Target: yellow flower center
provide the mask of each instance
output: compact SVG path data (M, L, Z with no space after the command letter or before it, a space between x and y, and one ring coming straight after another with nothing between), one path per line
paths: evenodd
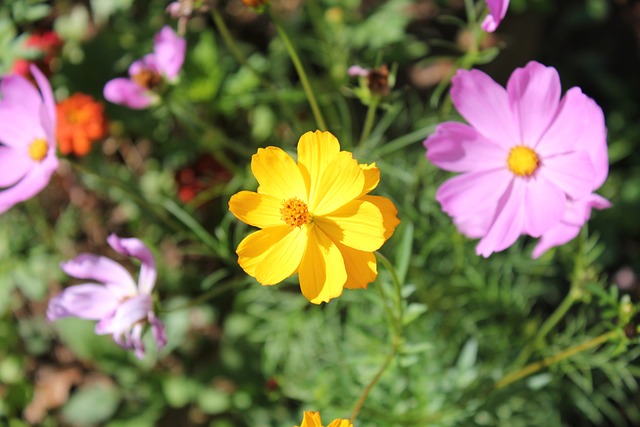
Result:
M508 156L507 162L509 170L516 175L524 177L527 176L531 176L537 168L539 164L539 160L538 156L534 150L528 147L520 145L522 146L517 146L511 149Z
M310 222L311 220L311 216L308 210L307 204L298 198L294 197L284 201L283 201L281 209L280 207L281 218L285 223L292 227L300 227Z
M31 158L36 161L42 161L46 155L48 150L48 146L47 141L41 138L37 138L31 143L28 148L28 152Z

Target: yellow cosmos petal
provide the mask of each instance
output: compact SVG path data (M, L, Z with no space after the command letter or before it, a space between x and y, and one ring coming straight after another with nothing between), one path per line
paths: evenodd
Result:
M397 217L398 212L395 206L391 200L385 197L369 195L367 196L363 196L360 200L366 201L374 204L381 210L383 217L383 222L385 230L384 235L385 240L389 239L393 234L397 225L401 222Z
M246 223L255 227L264 228L283 224L281 217L280 209L282 206L282 201L272 196L248 191L241 191L230 198L229 203L229 209L237 218Z
M309 411L308 412L304 412L302 424L299 426L295 426L298 427L323 427L322 424L319 412Z
M370 252L377 250L385 243L385 230L383 213L379 207L375 204L361 199L357 199L350 202L328 215L315 218L315 223L319 227L333 240L355 249Z
M238 247L237 252L239 256L238 263L245 271L263 285L273 285L294 274L299 266L307 244L307 227L296 227L292 228L287 225L271 227L252 233L243 240Z
M353 424L347 419L338 419L333 421L326 427L353 427Z
M280 200L284 200L295 197L307 202L308 196L306 186L301 174L295 162L289 155L279 148L275 147L268 147L263 149L258 149L258 152L252 156L251 169L259 184L258 193L270 195Z
M343 257L347 274L347 280L345 284L346 288L350 289L367 288L369 283L373 282L377 276L377 264L375 256L372 252L367 252L354 249L338 243L337 245Z
M299 267L298 271L300 284L302 292L312 303L317 304L328 301L333 298L341 295L347 276L343 257L335 243L317 227L310 227L307 248Z
M365 182L364 173L350 152L343 151L334 157L334 159L327 167L317 186L314 196L310 201L309 211L316 215L322 215L333 212L358 197L362 192Z
M369 165L363 164L358 165L363 171L365 178L365 183L364 188L361 195L364 195L376 188L380 180L380 170L376 167L375 162Z
M309 189L309 200L313 199L318 184L325 170L332 160L340 151L340 146L336 137L329 132L323 132L319 131L305 133L299 140L298 145L298 166L306 182Z

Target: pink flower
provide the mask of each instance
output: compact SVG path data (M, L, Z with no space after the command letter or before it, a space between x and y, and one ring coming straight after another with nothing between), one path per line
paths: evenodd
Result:
M175 33L169 26L165 26L154 36L154 51L141 59L132 63L128 70L130 78L117 78L107 82L103 90L105 98L111 102L123 105L133 109L143 109L159 101L158 93L166 82L173 82L177 77L183 65L186 49L186 41Z
M489 12L482 24L482 29L487 32L494 32L497 28L500 23L505 16L509 5L510 0L486 0Z
M145 350L142 340L143 327L146 323L150 324L153 335L159 350L167 343L163 324L156 316L153 310L152 291L154 287L157 273L154 260L150 250L137 238L120 238L112 233L107 240L108 244L121 255L134 257L142 261L137 284L125 268L108 258L84 253L71 260L61 264L61 269L71 276L81 279L90 279L99 283L85 283L67 288L60 294L50 300L47 311L47 317L50 322L65 317L75 317L98 321L95 327L96 334L112 334L116 343L128 350L135 350L135 355L139 358L144 358Z
M16 204L32 197L41 191L48 183L58 164L56 153L55 137L56 109L52 91L48 81L37 67L31 66L31 72L38 85L39 90L27 79L19 75L10 75L2 78L0 84L0 190L0 215Z
M605 203L591 193L605 181L608 171L606 135L602 110L577 87L571 88L562 99L559 77L555 69L531 61L526 67L517 69L510 77L506 90L481 71L459 70L452 82L451 97L458 111L471 125L453 122L442 123L425 142L428 159L439 167L462 174L446 181L438 190L436 196L444 211L450 215L461 232L469 237L481 239L476 249L477 254L487 257L512 245L521 233L536 237L545 236L540 252L560 241L553 230L559 226L577 226L573 209L584 211L583 206L604 207ZM561 234L566 238L568 231L564 230Z

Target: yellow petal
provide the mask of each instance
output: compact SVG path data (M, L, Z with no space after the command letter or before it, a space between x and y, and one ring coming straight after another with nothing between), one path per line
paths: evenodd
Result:
M266 228L253 233L245 238L238 247L237 252L239 256L238 263L245 271L263 285L273 285L294 274L300 264L307 242L307 226L291 228L287 225Z
M310 227L307 248L299 267L298 271L300 284L302 292L311 302L317 304L328 301L333 298L341 295L347 276L343 257L335 243L317 227Z
M343 287L350 289L366 289L369 284L375 280L378 275L378 266L376 263L376 256L371 252L360 251L338 243L338 248L344 259L344 265L347 272L347 281Z
M353 427L353 424L347 419L337 419L333 421L326 427Z
M284 200L295 197L306 202L308 198L306 186L297 165L291 157L281 149L276 147L258 148L258 152L252 156L251 169L259 184L258 193L271 195L279 200Z
M384 226L385 230L384 235L385 240L389 239L393 234L397 225L401 222L397 217L398 212L395 206L391 200L385 197L379 196L368 195L362 197L361 200L375 204L379 208L382 213Z
M350 152L342 151L335 156L333 160L326 168L318 184L314 197L310 199L309 210L314 215L323 215L334 211L358 197L362 192L365 182L364 173Z
M319 412L309 411L308 412L304 412L302 425L298 426L299 427L323 427L322 424Z
M380 179L380 170L376 167L375 162L369 165L363 164L359 165L363 171L365 178L365 183L364 188L361 195L365 195L377 187Z
M281 217L280 209L282 206L282 201L272 196L248 191L241 191L231 197L229 201L229 210L240 220L255 227L264 228L277 225L281 225L284 223Z
M321 217L316 217L314 220L317 226L321 228L331 239L358 250L371 252L380 248L385 243L385 230L383 213L379 207L375 204L365 200L358 199L350 202L328 215Z
M309 189L309 200L313 199L318 184L327 166L340 151L340 146L336 137L329 132L322 132L318 130L314 132L308 132L301 136L298 143L298 166L306 182Z

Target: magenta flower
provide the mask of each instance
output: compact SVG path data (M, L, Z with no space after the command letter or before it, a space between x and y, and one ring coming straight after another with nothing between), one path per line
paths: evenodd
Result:
M65 317L75 317L98 321L95 327L96 334L112 334L116 343L128 350L134 350L137 358L143 358L145 353L142 336L144 326L148 322L159 350L167 343L163 324L156 316L153 310L152 292L156 278L156 269L154 260L150 250L137 238L120 238L112 233L107 240L108 244L119 254L134 257L140 260L141 266L137 284L125 268L108 258L84 253L71 260L61 264L61 269L71 276L81 279L90 279L99 283L85 283L67 288L60 294L50 300L47 311L47 317L50 322Z
M38 85L39 90L27 79L19 75L11 75L1 78L0 86L0 215L18 203L27 200L41 191L48 183L58 164L55 141L56 109L52 91L48 81L37 67L31 65L30 69L34 78Z
M575 225L570 213L584 202L593 207L604 206L600 201L594 201L592 192L603 183L608 171L606 133L601 109L577 87L571 88L562 99L559 77L555 69L531 61L526 67L517 69L510 77L506 90L481 71L460 69L452 81L451 98L457 109L470 125L453 122L442 123L425 142L428 159L440 168L461 174L445 182L438 190L436 196L444 211L450 215L461 232L469 237L481 239L476 249L477 254L487 257L512 245L521 233L535 237L546 236L544 245L561 241L549 234L562 223Z
M144 109L160 100L158 93L166 82L174 82L180 71L184 61L186 49L186 41L175 33L169 26L165 26L154 36L154 51L141 59L132 63L128 70L130 78L117 78L107 82L103 91L104 97L111 102L123 105L133 109Z
M502 20L505 16L509 5L510 0L486 0L487 5L489 10L489 14L487 15L481 26L484 31L489 32L494 32L497 28Z

